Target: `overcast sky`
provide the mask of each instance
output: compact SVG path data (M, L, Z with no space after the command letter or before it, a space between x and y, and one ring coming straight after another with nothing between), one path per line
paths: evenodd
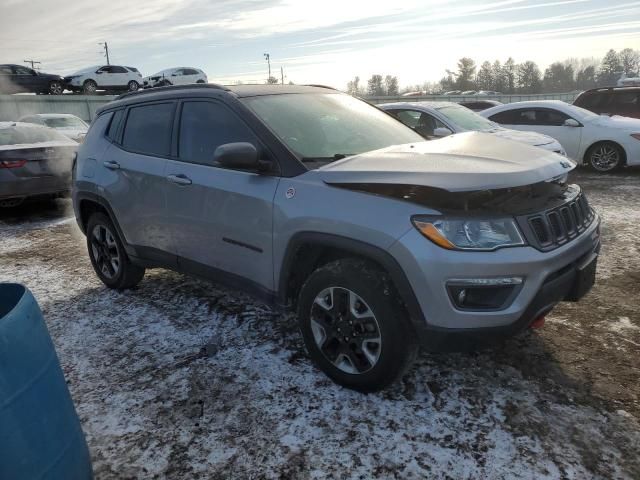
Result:
M398 75L401 85L439 80L447 68L454 69L458 58L468 55L478 61L513 58L518 62L531 59L543 68L553 61L573 57L600 57L609 49L640 48L640 2L592 0L481 1L381 0L153 0L149 1L113 0L106 2L31 0L0 0L0 63L20 63L29 58L42 61L42 71L66 74L83 67L104 63L98 42L109 41L111 63L136 66L145 76L173 66L193 66L203 68L211 81L229 83L235 80L261 82L267 78L267 66L262 54L269 51L274 74L284 67L286 81L329 84L342 89L355 74L366 80L373 73Z

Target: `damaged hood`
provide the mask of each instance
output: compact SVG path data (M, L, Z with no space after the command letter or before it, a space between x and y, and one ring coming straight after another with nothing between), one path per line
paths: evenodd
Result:
M425 186L447 190L451 192L509 188L539 183L566 175L576 164L562 156L536 147L526 145L515 141L498 138L491 134L476 132L466 132L449 136L439 140L394 146L345 158L317 169L323 181L330 184L397 184Z

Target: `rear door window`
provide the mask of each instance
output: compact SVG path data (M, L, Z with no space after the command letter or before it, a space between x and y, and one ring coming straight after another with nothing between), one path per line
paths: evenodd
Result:
M554 126L562 126L569 116L559 111L552 109L534 109L518 109L499 113L490 117L492 120L502 124L523 125Z
M519 117L519 113L523 110L509 110L505 111L499 112L489 117L491 120L500 124L511 124L513 125L517 123Z
M250 129L230 110L222 104L205 101L187 101L183 103L179 133L178 154L180 159L184 161L209 165L213 165L214 153L218 146L228 143L247 142L251 143L258 148L258 141Z
M170 156L173 119L175 102L167 102L131 107L128 113L123 135L122 144L123 148L133 152L154 156Z

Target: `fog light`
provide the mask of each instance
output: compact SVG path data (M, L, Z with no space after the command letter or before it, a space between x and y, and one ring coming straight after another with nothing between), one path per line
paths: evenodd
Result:
M495 277L490 278L451 279L447 283L446 287L452 302L457 309L464 310L500 310L506 308L510 305L522 286L523 282L523 277Z
M458 294L457 296L458 304L463 305L466 298L466 291L465 289L461 289Z

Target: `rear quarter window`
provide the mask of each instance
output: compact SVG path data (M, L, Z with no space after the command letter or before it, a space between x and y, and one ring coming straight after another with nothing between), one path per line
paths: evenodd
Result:
M124 113L124 109L121 109L114 112L111 116L111 120L107 129L105 133L106 137L113 141L117 141L118 130L122 120Z

